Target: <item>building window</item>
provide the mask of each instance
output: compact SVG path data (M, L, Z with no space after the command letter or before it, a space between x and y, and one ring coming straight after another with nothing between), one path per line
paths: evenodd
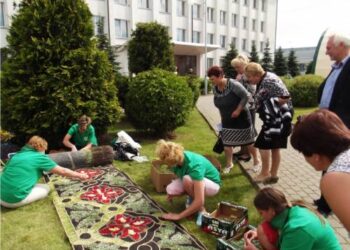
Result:
M256 31L256 20L254 19L252 19L252 30L255 31Z
M260 30L262 32L264 32L264 21L261 21L261 23L260 27L261 25Z
M185 39L185 34L186 30L184 29L177 29L177 41L183 41L184 43Z
M242 39L242 50L246 50L247 45L246 42L247 44L246 39Z
M126 5L127 4L127 0L116 0L114 1L118 4Z
M220 24L222 25L226 25L226 11L220 11Z
M193 31L192 34L192 42L195 43L200 43L200 32L196 31Z
M180 16L185 16L185 1L179 0L177 2L177 15Z
M116 38L128 38L128 21L126 20L119 19L115 19L116 33Z
M264 48L264 42L260 42L260 52L263 52Z
M208 7L207 8L207 21L212 23L213 21L214 23L214 8Z
M104 33L104 17L102 16L93 16L94 32L95 35L102 34Z
M169 13L169 0L160 0L161 2L160 1L161 5L161 12Z
M214 59L212 58L207 58L207 68L209 68L213 66L214 64Z
M207 43L212 44L214 44L214 34L210 33L208 33L207 36Z
M226 48L226 36L222 35L220 35L220 44L221 48Z
M243 27L241 28L246 29L247 29L247 17L243 17Z
M138 7L140 8L149 9L150 8L149 4L149 0L138 0Z
M232 27L237 27L237 14L232 14Z
M257 0L253 0L253 8L256 9L257 7Z
M248 0L244 0L244 5L247 6L248 6L249 2L248 4Z
M194 4L192 7L192 17L196 19L200 19L200 5L198 4Z
M4 2L0 2L0 27L4 27L5 26L4 17Z
M235 46L233 47L236 47L237 39L236 37L232 37L231 40L231 44Z
M265 0L262 0L261 10L264 11L265 11Z

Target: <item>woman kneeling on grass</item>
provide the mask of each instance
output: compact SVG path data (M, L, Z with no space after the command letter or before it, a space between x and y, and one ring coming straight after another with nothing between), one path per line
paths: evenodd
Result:
M257 231L250 230L244 235L245 245L245 250L256 250L257 248L252 244L252 240L257 238L264 249L303 250L340 250L341 247L330 224L319 214L315 211L311 210L301 201L297 201L290 203L282 192L277 189L269 187L259 191L254 200L254 204L264 221L258 228Z
M8 161L0 178L1 188L1 195L0 204L5 207L10 208L15 208L23 206L46 197L50 190L49 186L45 184L36 184L40 177L41 178L44 171L72 178L83 180L87 179L88 175L73 171L59 166L45 154L48 145L45 139L38 136L33 136L23 148Z
M172 213L163 214L162 217L167 220L179 220L198 212L197 224L201 226L201 220L202 214L205 210L204 206L205 202L205 196L215 196L219 191L221 183L220 174L214 165L207 159L203 156L189 151L184 151L184 148L180 145L169 141L159 140L156 149L156 154L160 161L160 162L165 164L175 173L178 178L174 180L168 185L166 189L169 201L171 201L173 197L187 194L188 196L185 210L178 214Z

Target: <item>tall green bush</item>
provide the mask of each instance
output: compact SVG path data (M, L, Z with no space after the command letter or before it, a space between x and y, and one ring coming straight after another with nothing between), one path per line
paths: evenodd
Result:
M180 77L171 72L159 69L153 69L153 70L142 72L132 79L129 86L129 90L126 96L125 110L127 115L133 123L137 129L147 130L151 132L157 132L159 135L164 136L178 127L184 124L192 108L193 100L193 94L184 77Z
M318 105L317 96L317 90L321 83L323 82L324 78L320 76L314 75L302 75L304 76L299 76L295 77L289 89L292 98L293 104L294 106L299 107L314 107Z
M155 22L149 23L138 23L135 30L131 33L131 38L128 43L128 54L129 72L136 74L140 72L149 70L153 68L159 68L174 72L175 71L175 67L173 51L173 47L171 43L171 39L168 33L167 27L164 26Z
M117 91L113 82L114 78L113 71L106 54L96 48L96 42L93 38L93 26L89 9L84 0L23 0L17 13L13 18L8 38L9 50L10 55L3 65L2 77L1 106L2 111L1 122L3 128L15 133L18 140L23 144L25 139L32 134L38 134L46 138L51 146L57 146L67 131L69 123L84 113L92 117L93 123L98 133L103 132L114 121L118 120L121 112L117 97Z
M188 84L188 85L191 89L193 94L193 104L192 106L194 107L199 97L200 93L201 82L201 78L198 77L193 75L188 75L190 76L186 76L186 80Z
M237 75L237 73L233 67L232 68L231 62L236 56L237 58L238 53L237 49L235 47L234 43L231 43L230 46L230 50L228 50L226 54L222 59L222 64L221 66L223 70L226 77L235 79Z

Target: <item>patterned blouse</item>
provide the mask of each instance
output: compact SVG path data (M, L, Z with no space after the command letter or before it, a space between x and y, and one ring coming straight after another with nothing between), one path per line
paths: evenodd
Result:
M350 149L347 149L347 150L338 155L327 169L327 173L332 172L342 172L349 173L350 175Z
M257 109L259 109L263 102L272 98L273 97L282 97L282 96L286 97L290 96L290 94L281 79L275 74L270 72L266 72L259 84L258 82L256 91L254 96L255 102Z

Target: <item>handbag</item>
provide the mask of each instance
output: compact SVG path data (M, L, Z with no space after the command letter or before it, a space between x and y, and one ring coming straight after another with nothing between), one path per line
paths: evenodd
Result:
M213 148L213 151L219 154L220 154L224 151L224 147L223 142L221 136L222 135L219 135L217 140Z

